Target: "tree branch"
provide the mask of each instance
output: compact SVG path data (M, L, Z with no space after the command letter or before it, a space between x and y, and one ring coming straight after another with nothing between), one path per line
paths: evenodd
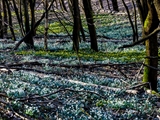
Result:
M121 47L119 47L119 49L123 48L127 48L132 47L141 43L145 41L151 37L156 34L160 31L160 27L157 28L147 36L133 43L128 45L124 45Z
M32 29L20 40L13 49L13 50L17 50L20 44L32 34L33 30L37 28L45 16L45 14L49 11L53 4L55 0L53 0L50 5L47 9L42 15L40 19L36 22Z

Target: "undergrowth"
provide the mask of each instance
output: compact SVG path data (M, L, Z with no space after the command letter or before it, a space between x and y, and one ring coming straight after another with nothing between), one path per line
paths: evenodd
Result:
M80 57L80 59L91 60L98 61L102 61L107 59L111 61L114 59L115 61L124 62L141 62L143 61L145 56L145 52L143 51L139 52L141 51L128 51L124 52L126 51L118 52L101 52L103 51L97 52L93 51L89 49L83 49L78 52L78 56L77 53L71 50L60 50L52 51L38 50L34 51L36 50L32 50L26 51L27 50L21 51L19 51L14 54L21 55L32 55L42 57L54 58L54 57L71 58L75 58Z
M142 73L139 68L142 66L138 64L143 62L145 57L145 49L143 45L140 45L132 48L124 49L117 49L122 45L131 43L131 41L114 43L110 41L100 43L98 41L99 52L92 51L90 48L90 43L86 42L80 43L80 50L78 56L72 49L72 42L57 43L56 40L48 39L48 51L43 50L44 44L42 40L36 41L35 39L35 50L25 50L23 43L20 47L19 50L6 53L0 53L0 62L7 66L7 64L15 63L22 63L36 61L43 64L42 66L22 65L21 70L15 68L11 69L11 73L0 73L0 91L6 93L10 98L8 104L4 107L9 110L10 108L19 114L32 119L43 119L52 120L56 119L63 120L90 120L94 119L99 120L119 120L124 119L128 120L131 119L135 120L140 119L149 119L156 118L156 114L160 114L160 109L155 104L158 100L157 96L152 96L141 90L136 94L128 93L124 90L141 83L141 79ZM126 16L121 16L105 14L100 15L95 15L94 18L97 34L107 36L118 39L124 39L132 38L132 32ZM117 66L97 66L99 67L90 66L86 69L82 68L75 68L71 65L79 65L79 61L83 64L110 63L114 64L135 62L135 66L132 65L128 66L122 66L122 72ZM58 34L65 34L66 32L61 24L54 20L50 25L49 34L57 33ZM4 43L0 43L0 48L3 49L11 48L15 45L12 43L8 44ZM66 21L61 21L66 27L71 34L73 25ZM42 23L38 28L39 34L44 32L44 27ZM82 20L85 30L87 29L84 16L82 16ZM114 91L115 90L105 89L108 87L119 89ZM61 65L69 65L72 67L60 67ZM50 64L58 64L55 66L50 66ZM80 61L76 60L79 56ZM63 90L59 92L55 92L58 90ZM103 38L99 38L100 40L103 41ZM66 40L69 38L62 38Z

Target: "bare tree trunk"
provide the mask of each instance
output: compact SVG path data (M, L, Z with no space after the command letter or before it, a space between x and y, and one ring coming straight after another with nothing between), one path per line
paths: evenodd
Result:
M160 22L160 0L154 0L154 5L156 9L158 16Z
M3 38L3 23L2 16L2 12L0 12L0 38L4 39ZM0 0L0 11L2 8L2 2Z
M93 11L91 5L91 1L89 0L83 0L83 4L86 17L87 21L87 23L90 35L91 43L91 49L96 50L94 51L98 51L97 38L96 32L93 19Z
M31 15L31 29L33 29L35 22L35 9L34 11L35 5L35 0L29 0L30 8L31 13L30 11ZM34 36L36 33L36 29L34 29L33 34Z
M74 0L72 1L73 13L74 22L73 31L73 51L74 49L77 53L79 49L80 34L80 20L79 16L80 18L80 13L79 9L78 0Z
M104 8L103 4L103 0L99 0L101 8L103 9Z
M3 20L3 31L4 35L7 35L8 23L7 13L7 9L6 5L5 0L2 0L3 10L3 15L4 13Z
M34 31L33 27L34 23L33 20L34 22L34 18L31 18L31 30L30 28L29 19L30 21L29 16L28 3L29 3L28 0L23 0L24 12L25 26L25 30L27 31L25 31L27 35L30 31L30 34L27 39L24 39L25 44L26 42L27 47L32 49L33 47L34 49L34 44L33 39ZM33 5L30 5L31 11L33 11L31 6ZM33 17L33 13L31 13L31 17Z
M20 16L17 6L15 0L12 0L14 8L14 12L15 11L18 22L18 23L20 27L20 31L22 36L24 36L24 30L21 17Z
M81 16L79 16L80 22L80 30L82 35L83 41L86 41L85 35L82 23Z
M78 16L80 23L80 31L82 35L83 41L86 41L85 35L82 23L81 19L80 10L79 11L79 18ZM75 16L73 16L74 10L73 12L72 1L74 0L68 0L69 9L73 17ZM80 41L81 43L81 38ZM80 3L79 2L79 4L80 4Z
M140 16L142 25L143 25L145 20L147 16L148 11L147 0L136 0L136 2Z
M29 17L28 4L28 0L23 0L24 13L24 17L25 29L25 34L29 32L30 30Z
M15 33L14 32L12 22L12 17L10 7L8 2L10 1L5 0L5 1L8 11L9 25L10 30L14 41L16 41Z
M106 0L107 4L109 10L111 10L109 0Z
M33 30L31 30L15 45L15 47L13 48L13 50L17 50L20 44L24 41L25 42L26 40L30 39L30 36L33 36L33 31L35 29L40 25L41 22L44 19L46 12L48 12L51 8L53 6L53 4L55 2L55 0L52 0L51 4L49 6L48 8L47 11L42 14L41 18L39 20L35 22L34 26L33 26ZM34 45L34 44L33 44ZM34 47L34 46L33 47Z
M65 5L64 0L59 0L60 5L62 10L67 12L67 9Z
M53 6L55 6L55 8L59 9L58 8L58 0L55 0L55 2ZM52 8L54 9L54 7Z
M122 0L122 2L126 10L128 15L129 21L131 25L133 33L133 41L134 43L137 39L138 41L138 35L136 31L136 26L134 26L132 19L130 14L129 9L124 0Z
M68 6L70 10L70 11L72 14L73 16L73 12L72 1L74 0L68 0Z
M156 68L158 67L158 49L157 34L154 35L145 42L146 46L146 53L147 59L146 57L145 63L146 65L144 69L143 82L148 82L150 83L150 87L148 84L147 88L150 88L151 86L151 89L157 91L157 72ZM148 13L144 23L143 29L146 36L152 32L157 28L159 24L159 20L157 14L154 4L152 4L152 0L147 0L148 6Z
M117 0L111 0L112 2L113 10L119 12L118 4Z
M21 25L23 30L24 37L26 33L23 20L23 13L22 15L23 8L22 10L23 5L23 1L21 0L19 2L19 12L20 16L19 16L21 21Z
M46 0L44 4L45 6L46 15L45 16L45 27L44 40L44 49L47 50L48 50L48 45L47 41L48 37L48 28L49 30L48 25L48 14L47 10L48 6L48 0Z

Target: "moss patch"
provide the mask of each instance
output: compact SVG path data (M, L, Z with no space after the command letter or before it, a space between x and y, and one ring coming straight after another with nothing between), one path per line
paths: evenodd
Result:
M130 51L124 52L106 52L108 53L104 52L100 51L101 52L94 52L93 50L87 49L84 49L80 50L78 54L81 59L88 60L94 60L98 61L109 60L115 60L121 62L133 62L137 61L138 62L144 60L145 54L145 52ZM29 50L31 51L20 51L15 53L18 55L32 55L44 57L54 57L71 58L76 58L77 56L76 52L75 52L71 50L64 50L50 51L39 50L35 51L33 50Z
M68 32L72 32L72 26L68 23L64 21L60 21L64 24L63 25L59 22L54 22L49 24L49 28L48 32L51 33L58 33L56 34L61 33L66 33L66 29L65 31L64 26L65 26ZM38 25L37 34L41 34L42 31L42 34L45 30L45 29L44 25L40 25L39 27Z

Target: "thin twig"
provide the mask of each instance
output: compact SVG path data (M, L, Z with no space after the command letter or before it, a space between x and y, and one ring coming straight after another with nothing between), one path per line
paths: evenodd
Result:
M146 65L148 64L142 64L145 66L155 70L160 71L160 69L152 66Z
M143 83L133 86L127 89L134 89L139 88L143 86L143 87L149 84L149 82L144 82L146 83Z
M135 75L134 79L137 79L141 72L144 66L143 64L145 63L144 61L140 68L137 74Z
M56 94L60 92L66 91L77 92L82 92L94 94L101 97L102 98L106 99L107 98L103 96L98 93L94 92L94 91L80 90L75 90L67 88L63 89L61 89L51 93L40 96L38 95L31 97L24 98L20 99L17 99L17 101L24 101L36 99L47 97L52 96L50 95Z

